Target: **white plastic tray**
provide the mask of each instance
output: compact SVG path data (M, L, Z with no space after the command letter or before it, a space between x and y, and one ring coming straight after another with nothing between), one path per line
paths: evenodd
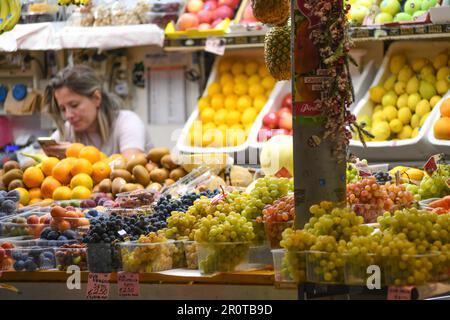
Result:
M450 98L450 92L448 92L443 98L443 99L439 101L434 108L434 109L438 110L433 114L431 121L431 127L427 135L428 140L439 153L444 153L448 155L450 155L450 140L445 140L437 139L434 134L434 126L437 121L441 117L440 108L441 105L445 99Z
M428 140L427 135L432 127L432 120L439 108L435 107L415 138L395 141L371 142L367 142L367 148L365 148L359 140L350 140L350 151L360 158L371 160L422 160L438 152ZM376 76L372 85L373 86L383 83L388 77L390 73L386 72L389 67L389 61L391 56L396 53L402 52L409 60L418 57L426 57L431 59L441 51L450 48L450 42L446 41L436 41L432 42L416 41L394 42L390 47ZM356 106L354 113L357 116L366 114L371 117L374 105L369 98L369 92L367 92L363 99Z
M183 153L229 153L242 152L249 148L250 142L256 140L260 126L256 126L257 122L261 124L264 116L270 109L283 87L283 82L278 82L273 89L271 94L266 103L258 115L251 130L248 135L247 140L242 144L237 146L220 148L208 147L204 148L200 147L190 146L187 141L189 137L189 131L195 120L197 120L199 113L198 106L193 112L186 123L178 140L176 148ZM207 96L207 89L210 84L218 79L218 67L221 60L222 59L234 58L239 60L248 59L256 60L261 63L264 63L264 58L261 50L253 50L242 50L228 54L222 58L216 59L214 65L204 92L203 96Z

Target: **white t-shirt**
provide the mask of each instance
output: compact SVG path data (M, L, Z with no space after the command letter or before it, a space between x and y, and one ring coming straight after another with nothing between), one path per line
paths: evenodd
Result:
M124 152L122 151L132 148L136 148L146 152L152 148L152 145L147 128L143 121L139 118L137 114L128 110L121 110L116 121L111 128L111 134L108 140L102 144L100 133L84 133L80 135L81 143L95 146L107 155ZM66 133L69 135L64 140L71 142L75 140L72 134L71 125L66 121L65 126ZM58 141L62 140L59 129L50 136L55 140Z

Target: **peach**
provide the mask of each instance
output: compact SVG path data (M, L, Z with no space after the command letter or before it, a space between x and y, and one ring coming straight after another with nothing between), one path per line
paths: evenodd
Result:
M226 6L219 6L214 12L216 19L220 18L223 19L229 18L232 19L234 15L234 12L230 7Z
M234 9L238 6L240 1L238 0L219 0L218 3L219 6L224 5L225 5L233 9Z
M213 0L209 0L204 3L204 7L205 9L213 11L213 10L217 9L218 6L217 1Z
M199 20L199 24L209 24L212 22L213 18L213 12L209 10L203 9L197 13L197 16Z
M198 27L199 23L199 19L198 19L197 15L190 13L185 13L181 15L178 22L178 29L182 31L190 29L194 29Z
M196 13L202 10L204 5L203 1L201 0L189 0L188 4L187 5L187 12L192 13Z
M40 219L39 218L37 215L32 215L27 218L27 223L30 225L39 224Z

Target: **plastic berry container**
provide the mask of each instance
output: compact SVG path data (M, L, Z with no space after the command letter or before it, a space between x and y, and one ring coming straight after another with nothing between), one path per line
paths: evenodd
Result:
M294 278L295 277L297 278L297 282L303 282L306 278L306 271L305 252L298 252L298 257L296 252L289 252L284 249L273 249L271 251L273 258L274 274L275 278L275 282L282 283L295 283ZM288 258L292 260L290 264ZM300 264L298 264L299 261L303 262Z
M56 264L56 268L61 271L66 271L68 267L73 265L79 267L82 272L88 270L87 259L87 248L85 244L67 244L55 249Z
M18 247L12 248L10 252L10 256L12 264L8 270L23 271L27 271L31 272L35 271L55 269L55 253L53 248L44 248L36 246L30 247Z
M37 238L40 236L42 230L50 224L50 214L43 212L29 211L29 212L7 218L0 221L0 237L10 237L27 236L31 236Z
M306 251L306 278L307 282L316 283L339 284L344 284L344 273L345 257L336 252L310 251Z
M149 243L139 243L135 241L130 242L119 243L122 262L122 271L145 273L157 272L172 269L174 260L173 255L175 245L172 241Z
M249 258L249 250L252 243L250 242L220 242L216 243L198 243L198 262L200 273L204 275L223 272L243 271L247 269Z
M106 215L116 215L124 217L126 216L143 215L149 215L153 214L153 210L150 208L122 208L118 207L120 208L110 208L106 209Z
M142 189L144 190L137 190L129 192L120 193L116 195L116 201L120 208L139 208L145 206L150 206L159 197L159 193L153 190L148 190Z
M267 236L267 239L270 245L271 249L277 249L281 248L280 246L280 242L282 239L282 233L283 233L285 229L293 227L294 221L266 221L264 222L265 232Z
M448 271L449 266L446 257L441 254L441 252L433 252L431 253L416 255L410 255L404 254L400 256L390 256L384 258L384 264L386 283L388 285L402 286L407 285L421 285L439 281Z
M88 269L90 272L105 273L115 272L120 270L121 266L121 262L120 249L118 244L104 243L89 243L87 246L87 259Z
M186 262L186 267L189 269L194 270L198 269L198 253L197 242L195 241L184 241L184 250Z
M368 253L364 254L360 253L357 255L344 254L345 258L344 279L346 285L365 285L368 279L373 273L375 269L370 269L372 268L379 267L381 277L380 284L385 284L385 274L381 258L378 254Z
M187 266L185 250L184 241L176 240L174 242L173 240L172 255L173 262L172 264L172 268L186 268Z
M267 243L267 239L266 230L263 222L255 219L254 219L252 220L251 220L255 237L252 242L253 244L258 246L260 245L264 245Z

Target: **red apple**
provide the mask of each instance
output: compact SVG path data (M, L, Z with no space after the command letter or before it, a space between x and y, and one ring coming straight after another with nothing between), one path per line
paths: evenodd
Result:
M212 29L212 26L208 23L203 23L198 26L198 30L208 30Z
M27 218L27 224L31 225L38 224L39 224L40 218L36 215L32 215Z
M219 0L218 2L219 6L221 5L225 5L233 9L235 9L239 4L240 0Z
M217 9L218 5L217 6L217 1L213 0L209 0L204 3L204 9L208 10L213 11L216 9Z
M283 109L284 107L292 109L292 94L291 93L287 94L284 98L282 104Z
M217 8L214 12L216 18L226 19L227 18L232 19L234 15L234 11L229 7L224 5Z
M292 112L290 108L282 107L284 108L279 108L281 109L277 111L277 116L280 117L284 114L287 113L291 115L292 117Z
M283 135L289 135L289 132L291 131L284 129L276 129L272 130L272 136Z
M197 15L190 13L185 13L181 15L178 22L178 29L182 31L190 29L194 29L198 27L199 23L199 19L198 19Z
M192 13L196 13L202 10L204 5L203 1L201 0L189 0L188 4L187 5L187 12Z
M279 126L281 129L285 129L290 131L292 128L292 115L289 113L286 112L282 114L281 115L279 119Z
M212 11L204 9L197 13L197 15L199 22L200 26L202 24L209 24L211 23L213 19L213 15Z
M277 128L279 120L278 117L275 112L270 112L264 116L263 120L263 124L268 127L268 128L273 129Z
M258 142L265 142L269 140L272 136L272 130L268 128L261 128L258 133Z

